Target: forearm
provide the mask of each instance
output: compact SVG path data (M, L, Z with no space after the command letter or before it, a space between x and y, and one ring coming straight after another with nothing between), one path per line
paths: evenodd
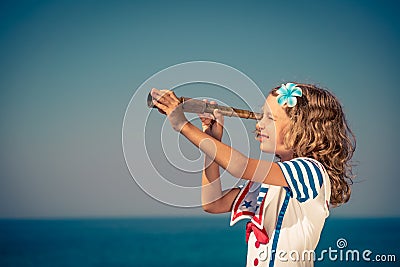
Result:
M275 163L268 161L250 158L247 157L238 151L229 146L206 134L190 123L187 123L182 127L181 132L186 138L203 151L206 155L214 160L214 162L229 172L233 177L279 186L288 186L288 185L279 166Z
M222 197L222 188L221 184L220 177L219 165L206 155L204 162L204 169L202 173L202 195L201 193L203 209L207 210L208 209L207 205L209 205Z
M248 158L244 155L238 151L227 145L208 135L189 122L182 127L180 132L190 141L201 150L210 158L214 160L217 164L229 172L233 176L238 178L242 178L245 171L248 160Z

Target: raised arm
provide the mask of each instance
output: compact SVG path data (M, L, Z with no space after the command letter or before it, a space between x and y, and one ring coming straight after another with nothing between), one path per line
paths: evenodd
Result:
M230 212L232 208L234 200L235 200L240 190L237 188L229 189L222 192L222 186L221 186L219 165L210 157L205 154L204 165L204 169L202 173L202 206L204 211L211 213L219 213ZM223 128L224 120L223 115L216 111L215 111L213 115L209 114L199 114L202 124L202 130L207 134L220 141L221 141L223 133ZM210 104L215 104L215 101L211 101Z
M279 166L275 163L246 157L246 156L238 151L203 132L188 121L184 115L182 108L178 99L172 91L152 89L152 95L156 100L153 101L154 105L167 115L173 129L178 131L219 165L230 173L234 177L246 179L273 185L284 186L288 185Z
M245 155L233 148L209 136L201 131L195 126L188 121L181 129L181 133L208 156L214 159L215 162L230 173L234 177L274 185L283 186L287 186L287 183L279 166L275 163L246 157Z

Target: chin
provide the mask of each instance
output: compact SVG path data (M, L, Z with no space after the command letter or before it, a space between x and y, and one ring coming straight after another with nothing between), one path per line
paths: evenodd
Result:
M271 145L267 144L260 143L260 150L265 153L274 154L275 152L275 148L270 146Z

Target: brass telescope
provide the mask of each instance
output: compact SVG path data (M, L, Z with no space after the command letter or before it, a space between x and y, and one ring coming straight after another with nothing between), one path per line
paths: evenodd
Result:
M218 109L222 115L232 117L238 117L248 119L260 120L263 116L263 114L254 112L247 110L239 109L231 107L214 104L207 103L201 100L184 97L180 97L178 98L182 106L183 112L203 114L204 113L208 113L213 114L214 109ZM147 99L147 104L149 108L156 108L152 102L153 98L149 92Z

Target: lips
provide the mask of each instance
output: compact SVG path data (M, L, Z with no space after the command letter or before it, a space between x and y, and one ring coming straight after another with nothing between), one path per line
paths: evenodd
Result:
M262 133L258 132L256 134L256 139L261 142L263 138L264 139L269 139L269 136L265 134L260 134Z

